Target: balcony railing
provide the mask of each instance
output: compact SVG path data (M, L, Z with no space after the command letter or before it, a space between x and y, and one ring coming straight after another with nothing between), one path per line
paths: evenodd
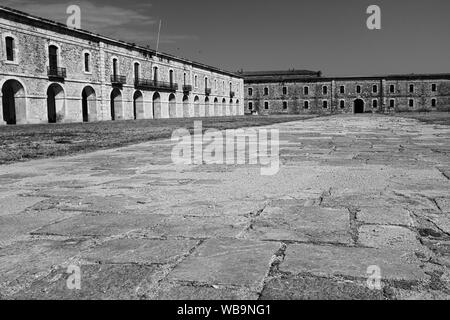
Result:
M183 91L184 93L188 93L192 91L192 85L183 85Z
M211 88L206 88L205 91L205 95L208 96L210 95L212 91Z
M114 84L126 84L126 76L118 75L111 75L111 83Z
M230 98L234 98L235 96L235 92L234 91L230 91Z
M142 89L156 90L165 91L174 91L178 90L178 84L174 83L144 79L136 79L135 82L135 87Z
M47 68L48 74L48 76L52 78L65 79L66 77L66 68L53 67L49 67Z

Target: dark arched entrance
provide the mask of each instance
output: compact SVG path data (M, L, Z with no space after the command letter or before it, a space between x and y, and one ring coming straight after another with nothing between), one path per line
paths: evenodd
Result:
M133 109L134 119L141 119L145 118L144 106L143 101L143 96L141 92L140 91L136 91L133 96Z
M120 115L122 111L122 94L120 90L116 88L111 92L110 101L110 106L111 120L115 120L118 118L117 115Z
M161 101L160 94L157 92L155 92L153 96L153 117L154 119L158 119L162 118Z
M360 113L364 113L364 101L361 99L356 99L354 102L354 113L356 114Z
M96 115L96 96L95 92L93 88L89 86L88 86L83 89L82 94L82 114L83 122L86 122L93 121Z
M55 84L50 85L47 91L47 105L48 119L48 123L54 123L59 122L63 120L65 95L64 90L59 84L53 83Z
M25 120L26 116L26 100L24 87L16 80L9 80L4 83L2 90L2 102L3 120L8 124L12 125Z

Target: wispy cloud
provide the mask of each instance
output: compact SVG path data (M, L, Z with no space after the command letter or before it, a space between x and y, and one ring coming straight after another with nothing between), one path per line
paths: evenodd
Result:
M38 3L32 0L2 0L2 5L17 9L31 14L64 23L66 22L68 16L66 12L68 6L73 5L78 5L81 9L81 28L83 29L129 42L152 45L156 41L157 27L158 19L146 14L151 7L151 3L142 3L131 6L133 8L120 7L115 5L94 3L88 0L76 1L71 1L66 3L56 2L52 0L42 1ZM161 34L161 43L173 43L178 41L191 40L196 40L197 36L185 35L167 35Z

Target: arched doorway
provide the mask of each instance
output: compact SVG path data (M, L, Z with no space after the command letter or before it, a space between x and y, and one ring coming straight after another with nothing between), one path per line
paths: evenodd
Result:
M199 98L197 95L194 99L194 116L196 117L200 117L200 103Z
M133 111L134 119L143 119L144 117L144 109L143 96L141 92L140 91L136 91L133 96Z
M364 101L361 99L356 99L354 102L354 113L356 114L360 113L364 113Z
M218 116L219 114L219 105L218 100L216 97L214 100L214 116Z
M65 95L64 90L61 85L55 83L50 85L47 91L47 103L48 123L54 123L61 122L64 117Z
M159 119L162 117L161 102L161 98L159 93L157 92L155 92L153 96L153 115L154 119Z
M21 83L16 80L9 80L4 83L2 90L2 103L3 119L6 123L11 125L19 123L26 123L26 97L24 88Z
M111 92L110 100L110 104L111 120L115 120L119 119L119 115L121 114L122 108L122 95L120 90L116 88Z
M205 117L209 117L212 115L210 115L211 113L210 108L209 99L207 96L205 99Z
M169 118L175 118L177 117L176 106L176 98L174 94L171 94L169 97Z
M222 116L226 116L227 115L226 106L227 108L226 104L226 100L227 99L223 98L222 102L222 106L221 110L222 108L222 112L221 114Z
M184 95L183 100L183 117L186 117L184 118L190 117L189 102L189 97L186 95Z
M83 122L95 121L96 111L96 96L95 92L93 88L89 86L88 86L83 89L82 94L82 114Z

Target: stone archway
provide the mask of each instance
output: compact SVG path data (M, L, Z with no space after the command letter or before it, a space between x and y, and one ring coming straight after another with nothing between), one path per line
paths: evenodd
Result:
M211 116L210 113L211 113L209 99L208 97L205 97L205 117L209 117Z
M136 91L133 96L133 111L134 119L143 119L144 117L144 108L143 95L140 91Z
M15 80L8 80L3 84L2 89L2 103L3 119L7 124L12 125L19 123L26 123L26 98L25 89L19 81Z
M169 97L169 118L175 118L177 117L176 106L176 98L174 94L171 94Z
M161 98L159 93L157 92L155 92L153 96L152 102L153 110L153 118L155 119L159 119L162 117L162 113Z
M93 88L89 86L88 86L83 89L82 94L82 116L83 122L95 121L97 112L96 107L96 94Z
M48 87L47 94L47 107L48 123L55 123L60 122L64 120L65 112L65 93L63 88L60 84L54 83Z
M110 100L110 104L111 120L116 120L120 118L120 115L122 111L122 94L120 90L116 88L111 92Z
M354 113L357 114L364 113L364 101L361 99L356 99L354 102Z
M195 96L194 101L194 117L200 117L200 104L199 97L197 96Z
M186 95L184 95L183 100L183 117L187 118L190 117L189 102L189 97Z

